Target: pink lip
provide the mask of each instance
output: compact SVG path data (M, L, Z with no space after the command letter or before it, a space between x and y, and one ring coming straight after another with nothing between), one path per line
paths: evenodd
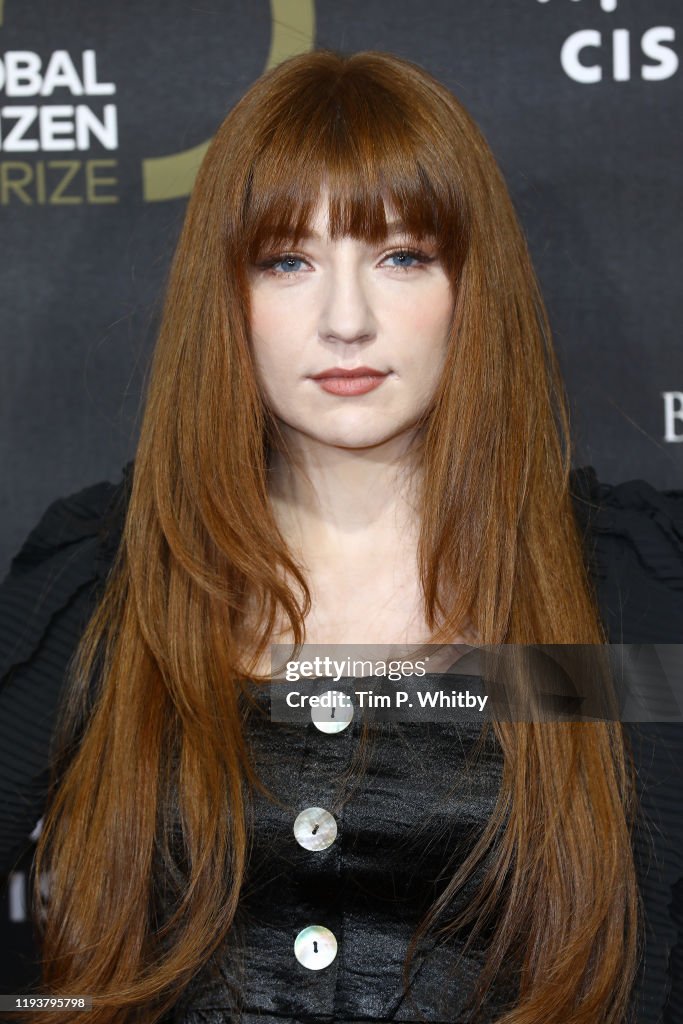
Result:
M312 379L318 382L321 388L329 393L344 396L360 395L375 389L385 380L390 371L382 372L368 366L363 366L350 369L338 367L331 367L313 376Z
M389 374L359 376L335 376L314 378L322 389L332 394L343 396L362 395L380 386Z
M367 366L361 366L352 369L348 369L340 367L331 367L313 376L313 379L340 378L378 376L385 377L386 373Z

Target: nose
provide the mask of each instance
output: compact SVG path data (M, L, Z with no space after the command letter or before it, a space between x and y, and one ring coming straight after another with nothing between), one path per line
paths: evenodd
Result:
M367 341L376 336L377 325L367 285L359 268L346 264L329 270L323 287L319 315L318 333L321 340L328 341L341 341L347 343Z

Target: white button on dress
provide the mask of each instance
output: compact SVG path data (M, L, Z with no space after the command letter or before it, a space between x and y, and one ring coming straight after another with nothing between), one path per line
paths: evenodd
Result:
M332 814L322 807L308 807L299 813L294 822L293 829L294 835L299 845L310 851L320 851L330 847L337 837L337 823Z
M311 717L314 725L321 731L327 733L338 733L347 727L352 720L354 712L352 700L341 691L327 691L322 695L330 698L331 707L319 706L311 708Z
M326 927L319 925L305 927L299 932L295 940L294 949L297 960L305 967L312 970L325 969L334 959L337 952L337 942L333 933Z

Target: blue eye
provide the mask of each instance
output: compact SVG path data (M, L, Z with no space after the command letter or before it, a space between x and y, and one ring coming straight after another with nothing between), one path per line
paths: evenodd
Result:
M272 268L276 267L281 264L286 267L285 273L290 272L297 273L299 268L291 266L294 264L300 264L304 262L301 258L294 256L285 256L270 263L269 266Z
M295 276L299 273L301 269L300 265L305 263L304 259L291 253L289 254L285 253L269 258L257 265L267 273L277 276ZM286 269L279 269L283 267Z
M387 255L386 259L399 259L402 261L398 264L398 268L410 269L414 264L410 264L406 263L406 260L411 260L419 262L423 262L425 258L424 254L415 251L405 250L400 250Z
M414 270L419 270L425 266L435 261L436 257L428 254L418 248L409 248L403 247L386 254L383 261L390 260L399 260L391 269L395 269L406 272Z

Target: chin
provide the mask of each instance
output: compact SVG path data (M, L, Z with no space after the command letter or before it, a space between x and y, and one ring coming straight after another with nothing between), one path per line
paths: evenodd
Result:
M391 431L360 433L351 434L351 433L342 434L319 438L320 443L325 443L337 447L346 448L350 450L355 449L361 450L380 446L390 441L402 432L400 427L395 430Z

